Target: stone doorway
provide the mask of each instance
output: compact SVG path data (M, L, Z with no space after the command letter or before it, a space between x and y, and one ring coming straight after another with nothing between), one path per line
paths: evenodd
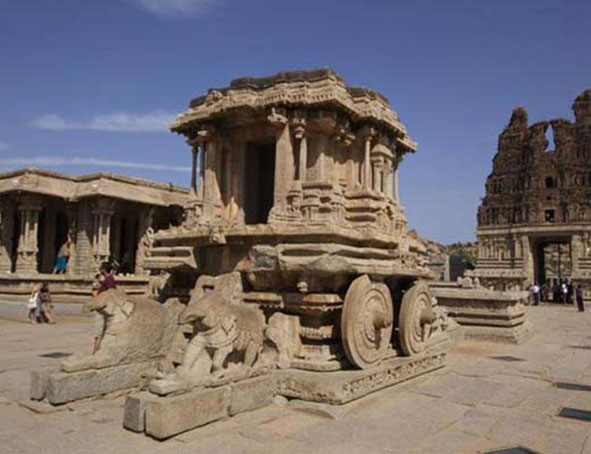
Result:
M534 273L535 279L540 285L545 283L550 287L553 281L568 278L570 279L572 274L572 261L571 236L560 237L542 238L534 240L533 244L534 256Z
M274 197L275 153L275 145L271 143L255 143L251 142L247 144L246 151L244 183L244 200L245 224L260 224L267 223L269 213L273 205Z

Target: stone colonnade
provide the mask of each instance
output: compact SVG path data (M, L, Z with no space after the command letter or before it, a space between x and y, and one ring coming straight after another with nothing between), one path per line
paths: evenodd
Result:
M351 131L348 124L344 126L337 122L336 115L323 123L308 118L300 112L286 112L281 109L272 109L267 118L267 125L271 125L275 132L274 142L275 158L273 208L270 216L282 219L289 214L289 195L294 189L301 190L304 183L317 182L340 183L343 190L363 190L372 191L399 203L399 185L398 166L401 156L396 150L395 144L390 142L373 127L362 127L357 134L359 139ZM221 137L213 125L202 125L199 129L192 132L187 141L191 147L192 159L190 188L202 205L201 221L207 223L225 217L234 218L234 211L229 204L238 202L238 210L242 209L241 200L244 196L242 188L237 191L235 181L248 180L248 175L241 177L242 168L237 165L243 156L248 139L261 140L252 130L246 134L238 132L232 137ZM344 163L336 162L340 152L345 156Z
M6 196L0 198L0 273L32 274L41 273L51 273L60 248L68 241L69 247L68 275L84 275L96 272L102 262L113 260L114 247L121 256L126 252L133 261L132 269L127 271L137 274L147 274L143 264L154 229L155 206L121 201L106 197L95 197L77 202L69 202L62 199L31 194ZM114 217L125 222L125 228L119 223L114 222ZM121 244L125 250L121 251Z

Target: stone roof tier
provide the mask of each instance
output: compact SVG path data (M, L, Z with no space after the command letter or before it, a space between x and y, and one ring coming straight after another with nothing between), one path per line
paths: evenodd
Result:
M171 129L175 132L184 132L198 127L202 124L220 119L239 109L267 110L277 107L309 108L327 106L335 106L347 114L352 123L371 123L380 126L394 136L401 151L416 151L417 145L408 135L406 128L400 121L396 112L392 110L386 97L371 89L347 86L341 76L331 69L324 68L308 71L297 71L281 72L271 76L258 78L248 77L233 80L228 87L209 90L207 94L191 100L188 110L178 116Z

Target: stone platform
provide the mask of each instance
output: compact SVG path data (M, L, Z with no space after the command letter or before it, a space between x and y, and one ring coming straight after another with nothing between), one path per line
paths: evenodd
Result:
M465 338L494 342L518 344L524 342L530 338L533 332L528 316L526 304L529 293L521 291L517 292L495 291L482 288L464 288L454 285L445 285L438 283L430 284L431 291L438 301L439 305L446 308L450 317L463 327Z
M320 402L335 405L341 405L379 390L402 382L445 366L446 352L437 352L414 357L400 357L386 361L374 368L362 370L348 370L322 373L300 370L294 370L278 371L277 376L277 394L290 398L295 398L307 401Z
M128 397L125 404L124 419L123 424L125 428L137 432L144 432L151 437L162 440L221 419L271 404L277 394L288 398L334 405L342 405L371 393L438 369L445 365L446 353L442 351L425 354L414 358L403 357L389 360L374 368L366 370L349 370L333 372L315 372L299 370L274 371L262 376L215 388L199 389L175 395L159 396L144 391Z

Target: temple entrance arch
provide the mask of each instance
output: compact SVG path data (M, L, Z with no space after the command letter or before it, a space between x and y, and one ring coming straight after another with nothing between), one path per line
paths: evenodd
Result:
M534 273L535 281L541 285L545 283L549 285L555 280L559 280L567 278L571 278L573 269L572 250L571 245L572 235L557 235L555 236L530 237L530 242L532 246Z

